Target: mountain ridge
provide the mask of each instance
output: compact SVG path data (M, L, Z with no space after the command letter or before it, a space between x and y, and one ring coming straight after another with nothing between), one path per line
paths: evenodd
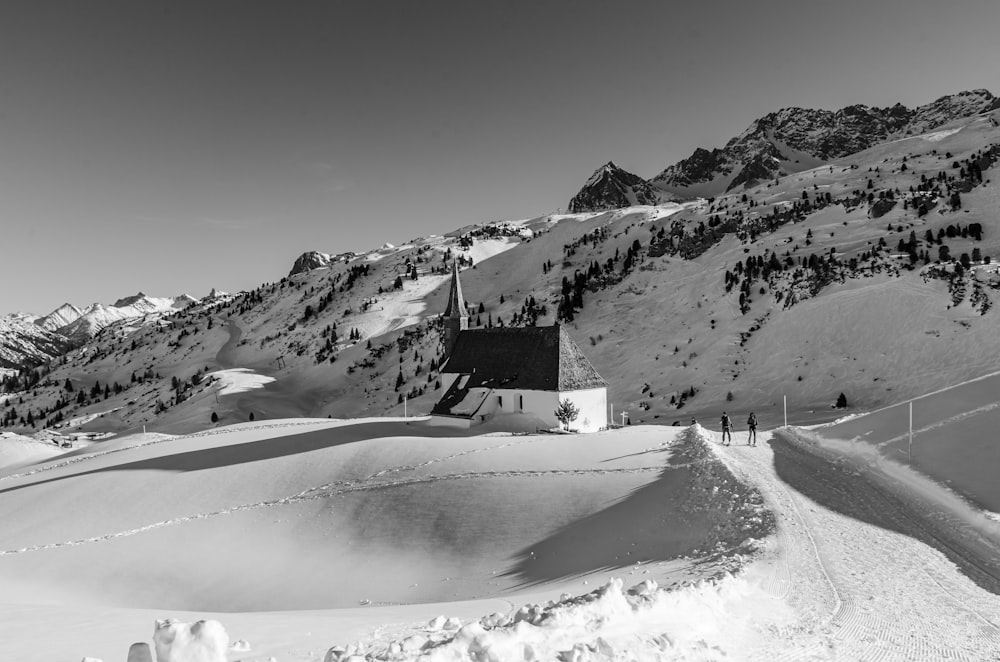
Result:
M788 106L753 120L747 128L720 148L696 148L692 155L666 168L646 181L633 173L625 186L599 188L589 180L569 204L570 211L591 211L621 208L630 200L617 189L641 190L647 200L673 200L716 196L737 188L753 186L768 179L809 169L832 159L842 158L904 135L917 135L937 128L947 123L1000 108L1000 99L984 88L942 96L930 103L910 109L898 103L888 109L856 104L835 111Z

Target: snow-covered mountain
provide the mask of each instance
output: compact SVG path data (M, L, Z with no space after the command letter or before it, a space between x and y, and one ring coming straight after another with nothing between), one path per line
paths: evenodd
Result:
M653 205L660 201L658 194L647 182L640 177L621 168L610 161L594 172L582 188L569 202L568 209L570 213L576 213L614 209L636 205Z
M50 331L55 331L70 324L80 318L83 314L83 310L69 303L65 303L47 315L37 319L35 323L44 328Z
M198 300L188 295L182 295L170 298L162 297L151 297L140 291L137 294L122 298L109 306L97 302L80 311L79 317L66 325L56 329L57 333L66 337L74 344L80 344L92 338L103 329L113 324L125 321L140 319L146 316L167 313L182 310Z
M70 345L66 338L35 323L35 319L29 315L13 314L0 317L0 368L15 369L39 364L65 352Z
M121 298L109 306L97 303L82 309L68 303L64 304L47 315L38 318L23 314L5 316L0 323L0 366L12 368L29 367L45 362L62 354L70 348L85 343L109 325L182 310L198 300L186 294L171 298L152 297L140 292L135 295Z

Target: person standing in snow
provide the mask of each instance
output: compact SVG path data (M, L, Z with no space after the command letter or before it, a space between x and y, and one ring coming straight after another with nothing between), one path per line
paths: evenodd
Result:
M732 423L728 415L725 411L721 418L723 440L723 444L730 445L732 439L731 434Z
M749 417L747 422L749 431L748 436L748 445L752 446L756 446L756 434L757 420L754 412L750 412Z

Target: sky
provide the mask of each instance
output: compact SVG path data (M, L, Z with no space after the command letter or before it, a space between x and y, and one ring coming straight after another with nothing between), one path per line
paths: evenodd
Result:
M0 314L19 311L43 314L64 303L107 303L140 290L155 296L204 295L213 287L232 292L281 279L302 251L358 251L487 221L534 217L562 209L593 171L608 160L647 178L699 148L720 146L762 114L788 106L836 109L851 104L915 106L965 89L986 88L1000 95L999 3L994 0L772 1L437 1L257 2L253 0L137 2L27 0L0 4L0 303Z

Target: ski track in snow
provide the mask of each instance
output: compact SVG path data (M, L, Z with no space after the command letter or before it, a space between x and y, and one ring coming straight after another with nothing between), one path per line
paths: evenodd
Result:
M326 499L358 492L404 487L444 481L486 478L506 478L630 474L636 474L682 468L689 465L685 464L606 469L568 469L489 471L467 472L405 478L394 480L377 480L390 475L414 471L431 465L456 459L469 455L487 452L525 444L538 443L544 439L533 438L526 440L510 442L482 448L467 450L409 465L401 465L381 470L362 478L336 481L313 487L283 498L238 505L223 509L172 518L113 533L69 541L42 544L0 551L0 556L12 555L109 541L137 535L161 528L258 509L289 505L312 500ZM115 449L109 453L127 449ZM204 433L188 436L200 436Z
M795 645L753 657L760 660L968 660L1000 659L1000 628L997 624L1000 599L976 586L941 553L911 537L860 522L819 505L787 485L775 474L773 450L765 443L755 447L720 447L717 433L706 432L721 458L739 477L757 486L778 517L777 557L766 560L767 570L763 585L770 594L787 600L802 617L801 623L780 634L779 639ZM947 602L952 609L941 610L940 601Z

